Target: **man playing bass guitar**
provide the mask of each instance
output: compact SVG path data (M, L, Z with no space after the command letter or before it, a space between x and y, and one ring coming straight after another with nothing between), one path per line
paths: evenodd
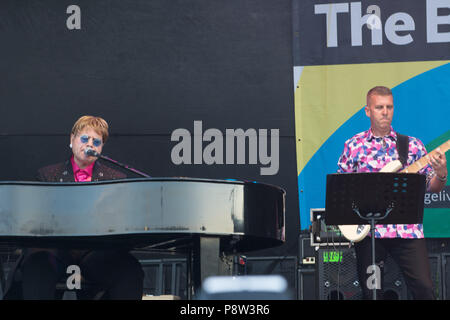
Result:
M398 135L391 126L394 112L393 94L388 87L377 86L367 92L367 104L365 108L365 113L370 119L371 126L369 130L357 134L345 142L344 149L338 161L338 173L359 172L378 172L389 163L399 159L398 144ZM388 252L399 266L402 271L407 285L411 292L414 299L434 299L429 262L422 224L404 225L399 224L393 225L376 225L375 233L376 243L376 264L380 267L382 280L383 276L383 263ZM408 137L407 142L408 149L405 167L426 156L427 162L419 172L426 175L427 191L432 192L440 192L445 186L447 179L447 163L445 153L438 149L428 155L423 143L419 139L412 137ZM367 281L372 273L367 273L368 267L372 265L371 246L370 238L366 237L362 241L355 243L358 275L365 299L370 299L372 290L367 287ZM377 296L382 298L382 290L377 290Z

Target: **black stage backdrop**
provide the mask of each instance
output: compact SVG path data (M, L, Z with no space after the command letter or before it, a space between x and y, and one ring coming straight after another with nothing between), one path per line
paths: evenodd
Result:
M223 179L228 178L251 180L278 185L287 191L286 224L287 243L283 246L248 255L296 255L299 227L292 68L291 0L85 0L1 0L0 5L0 109L0 180L33 180L39 167L61 161L69 156L69 134L74 121L84 114L103 116L109 123L111 136L103 151L105 155L157 177L179 176ZM203 129L215 128L224 133L226 129L279 129L279 172L274 175L260 175L261 164L220 165L192 164L175 165L171 159L171 150L177 144L171 140L171 133L178 128L184 128L193 133L194 120L202 121Z

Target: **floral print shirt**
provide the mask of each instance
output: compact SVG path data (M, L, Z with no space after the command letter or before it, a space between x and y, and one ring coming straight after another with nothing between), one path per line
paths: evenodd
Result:
M343 153L340 157L338 163L338 173L363 172L378 172L387 164L392 161L399 159L397 148L397 133L391 128L390 133L383 137L377 137L373 135L371 129L357 134L345 142ZM375 238L424 238L423 228L423 224L387 224L385 225L376 225ZM407 165L410 165L428 153L420 140L413 137L409 137L409 147ZM427 175L427 186L434 173L431 167L428 165L418 172Z

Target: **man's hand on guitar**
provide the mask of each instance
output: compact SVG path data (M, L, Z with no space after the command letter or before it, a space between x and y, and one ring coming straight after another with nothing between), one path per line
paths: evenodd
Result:
M442 178L440 179L444 181L447 176L447 163L445 153L441 152L440 148L438 148L435 153L428 156L427 158L428 162L432 167L434 171L438 178Z
M446 184L447 180L447 163L445 154L438 148L435 152L426 156L429 165L433 168L435 175L431 180L429 186L428 191L435 193L441 192Z

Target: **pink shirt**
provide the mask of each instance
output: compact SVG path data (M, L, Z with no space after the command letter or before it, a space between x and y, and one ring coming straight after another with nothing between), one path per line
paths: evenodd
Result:
M370 128L369 130L358 134L346 141L343 152L338 163L338 173L355 172L377 172L388 163L399 158L397 150L397 135L391 126L391 131L387 136L381 137L375 137ZM386 224L384 225L376 225L375 238L424 238L423 224ZM409 137L409 150L407 164L408 166L428 153L420 140L413 137ZM433 174L432 168L428 165L418 172L427 175L427 185Z
M74 160L74 156L72 154L71 161L71 162L74 174L74 179L77 183L78 182L92 181L92 177L93 167L95 163L95 162L83 169L80 169Z

